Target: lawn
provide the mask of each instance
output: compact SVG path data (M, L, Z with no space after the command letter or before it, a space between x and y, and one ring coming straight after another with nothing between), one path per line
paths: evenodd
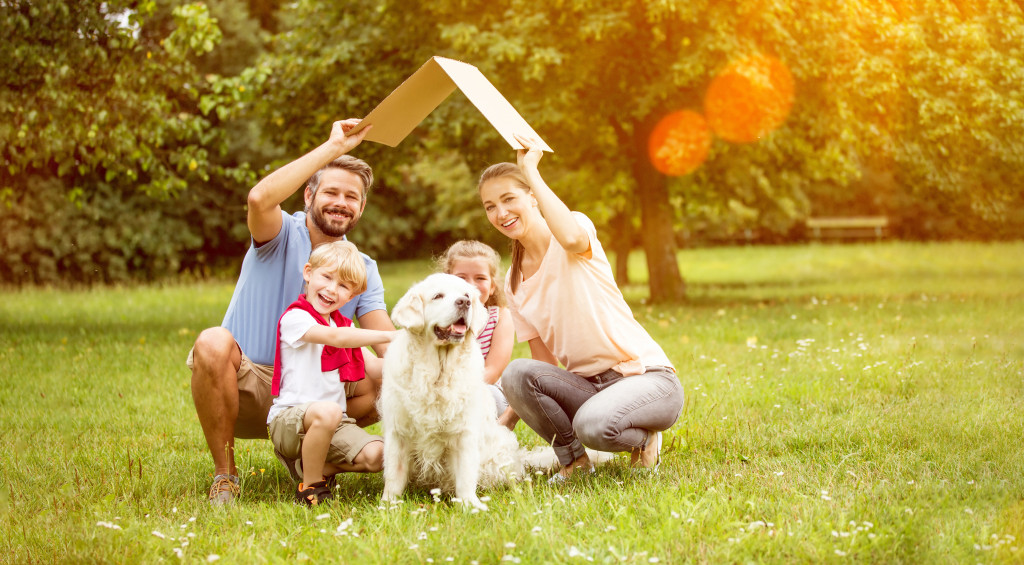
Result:
M565 485L549 487L544 476L488 492L490 511L475 513L422 491L411 491L400 506L380 504L381 476L344 476L336 502L313 511L291 504L292 486L266 441L240 441L237 450L244 495L231 510L211 509L204 499L213 468L193 409L184 359L197 332L220 321L234 281L84 290L25 289L0 291L0 529L0 560L7 562L197 562L498 563L721 563L726 562L1021 563L1024 554L1024 243L879 244L691 249L679 255L691 299L679 305L646 305L643 257L630 257L636 283L623 288L637 317L675 362L687 395L683 417L666 435L669 446L657 476L634 476L620 460ZM382 264L391 306L405 288L431 269L426 261ZM520 423L516 431L523 444L536 444L538 439Z

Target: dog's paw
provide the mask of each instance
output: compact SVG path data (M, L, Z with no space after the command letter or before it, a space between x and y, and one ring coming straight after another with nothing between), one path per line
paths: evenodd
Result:
M479 498L475 494L465 497L453 497L451 502L460 503L466 507L471 507L476 510L481 511L489 511L488 506Z

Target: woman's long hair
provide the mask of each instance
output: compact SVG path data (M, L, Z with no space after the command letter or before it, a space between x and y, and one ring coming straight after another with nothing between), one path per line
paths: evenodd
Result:
M484 183L490 180L507 177L513 179L527 193L532 192L526 179L516 164L508 162L502 162L490 166L482 172L478 184L478 192ZM512 292L516 292L521 281L521 266L524 250L523 245L517 240L513 239L511 245L511 266L509 280Z

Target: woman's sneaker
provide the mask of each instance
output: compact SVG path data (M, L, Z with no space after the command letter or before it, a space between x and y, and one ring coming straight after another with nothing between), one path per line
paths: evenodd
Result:
M655 432L649 432L649 438L647 444L632 456L631 463L634 473L657 473L661 463L660 454L663 441L662 432L659 431Z
M315 506L329 499L333 498L331 491L327 486L326 481L318 481L307 486L303 483L299 483L296 493L296 502L308 506Z

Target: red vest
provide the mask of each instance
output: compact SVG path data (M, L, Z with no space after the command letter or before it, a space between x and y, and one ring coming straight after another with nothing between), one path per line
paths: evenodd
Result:
M326 372L338 369L340 382L352 382L365 379L365 367L362 353L360 348L340 348L324 344L321 361L321 371ZM281 372L281 337L279 320L277 331L276 351L272 384L272 393L275 397L280 394ZM304 295L300 295L296 301L286 308L285 313L296 308L303 310L310 314L319 325L330 326L323 317L307 300ZM352 327L352 321L345 317L336 310L331 313L331 317L337 327Z

